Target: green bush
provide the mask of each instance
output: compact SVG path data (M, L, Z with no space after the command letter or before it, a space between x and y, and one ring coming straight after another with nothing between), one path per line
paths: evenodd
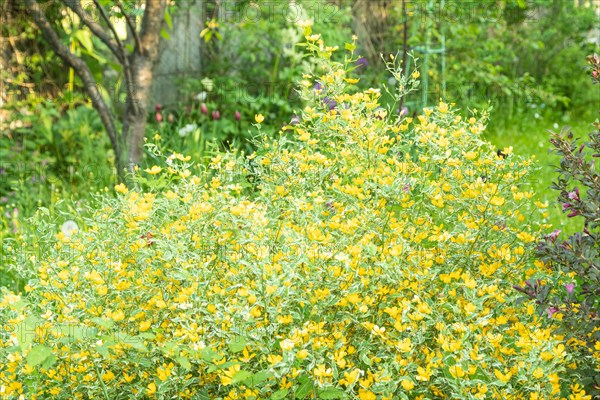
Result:
M35 257L23 257L25 270L33 273L23 296L5 293L0 308L5 327L0 340L0 391L10 398L147 398L275 399L290 398L347 399L478 398L561 398L584 395L579 387L561 377L572 357L535 312L534 302L520 304L510 284L539 274L541 265L532 261L533 246L543 228L534 222L527 179L530 161L520 159L504 149L502 157L479 137L485 126L485 115L462 118L444 101L415 120L401 119L379 106L379 89L351 92L354 43L347 44L343 63L328 60L337 49L328 47L306 27L307 51L322 58L322 65L303 79L303 97L309 102L298 125L286 127L273 139L261 130L262 115L257 115L257 151L249 155L236 151L215 154L204 174L191 175L188 159L179 153L168 156L165 169L157 166L140 171L138 182L148 188L117 186L118 198L100 196L94 216L58 228L59 220L37 215L36 224L41 248ZM414 79L404 79L394 59L387 64L402 88L415 88ZM162 150L149 144L154 155Z

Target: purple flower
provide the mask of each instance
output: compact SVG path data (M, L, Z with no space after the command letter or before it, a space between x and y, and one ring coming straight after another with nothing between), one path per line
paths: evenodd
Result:
M559 311L558 308L554 307L548 307L546 311L548 315L549 318L553 318L552 317L555 313Z
M366 68L368 66L368 62L366 58L365 57L361 57L356 61L355 65L358 67L362 67Z
M580 200L579 189L576 187L574 190L574 191L568 193L568 198L571 200L579 201Z
M410 184L408 183L403 186L402 191L406 193L410 192Z
M409 111L407 107L405 106L404 105L401 109L397 109L397 111L400 117L408 116Z
M558 237L558 236L561 231L562 230L555 229L549 236L550 240L553 242L555 242Z
M328 106L329 110L332 110L336 108L337 104L338 103L334 100L329 98L330 97L326 97L323 99L323 103L327 106Z
M563 212L572 207L572 204L568 203L563 203L562 206L562 210Z
M240 121L241 117L241 113L240 112L236 110L234 116L234 117L236 121Z
M326 87L319 82L316 82L313 88L313 90L318 91L324 90L325 88Z
M567 217L571 218L576 216L580 214L578 210L574 210L569 214L568 213Z
M565 284L565 287L569 295L573 293L575 285L574 283L568 283L570 284Z

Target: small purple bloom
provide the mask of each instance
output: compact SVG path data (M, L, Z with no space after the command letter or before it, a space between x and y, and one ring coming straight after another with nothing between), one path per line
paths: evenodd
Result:
M558 237L558 236L561 231L562 230L555 229L549 236L550 240L553 242L555 242Z
M236 121L240 121L241 117L241 113L240 112L236 110L234 116Z
M570 284L565 284L565 287L569 295L573 293L575 285L574 283L568 283Z
M316 82L313 88L316 91L320 91L326 88L325 87L325 86L320 83L321 82Z
M400 117L403 117L408 116L409 111L407 107L405 106L401 107L403 108L397 110L398 113Z
M290 125L294 126L300 123L301 121L299 116L297 115L293 115L290 122Z
M578 210L574 210L569 214L568 213L567 217L571 218L576 216L580 214Z
M329 110L332 110L336 108L337 104L338 103L334 100L329 98L330 97L326 97L323 99L323 103L327 106L328 106Z
M580 200L579 189L576 187L574 190L574 191L568 193L568 198L571 200L579 201Z
M572 204L568 203L563 203L562 206L562 210L563 212L572 207Z
M366 58L365 57L361 57L356 61L355 65L358 67L362 67L366 68L368 66L368 62Z
M410 183L409 185L408 183L404 185L402 189L402 191L406 193L410 192Z
M546 311L548 315L549 318L553 318L552 317L555 313L559 311L558 308L554 307L548 307Z

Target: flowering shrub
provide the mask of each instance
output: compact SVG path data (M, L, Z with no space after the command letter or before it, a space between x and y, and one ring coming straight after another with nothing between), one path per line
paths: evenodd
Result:
M562 210L571 218L580 217L584 218L583 231L574 234L566 240L558 240L560 233L557 229L540 241L537 251L538 258L546 263L550 269L558 272L551 285L531 284L527 287L518 289L537 300L540 309L556 320L558 331L566 336L578 357L576 374L594 396L600 396L600 231L600 175L592 159L600 157L600 123L596 119L594 131L589 134L589 141L579 144L568 129L554 135L550 141L562 159L558 170L559 176L553 186L559 193L558 200L562 205ZM592 80L596 84L600 83L600 59L598 55L588 56Z
M539 274L541 265L532 263L532 247L544 227L532 223L527 176L530 163L503 150L503 157L479 137L485 126L485 114L464 119L443 101L414 120L393 115L379 106L380 90L351 93L354 44L345 45L350 53L343 64L328 61L332 51L307 29L307 50L322 57L322 69L303 77L303 96L309 103L298 120L273 139L261 133L257 138L258 151L250 155L232 152L215 154L205 173L191 176L187 157L174 153L167 158L168 168L153 167L141 172L146 190L118 185L119 198L101 197L95 217L79 222L80 230L45 236L59 228L41 217L38 229L47 249L29 262L36 272L22 296L5 292L0 308L5 327L0 340L0 391L10 398L91 398L298 399L553 398L584 398L583 390L560 377L571 359L559 337L554 337L532 302L518 303L510 284ZM400 81L397 96L415 85L413 78L403 79L393 59L388 65ZM256 115L258 131L265 117Z

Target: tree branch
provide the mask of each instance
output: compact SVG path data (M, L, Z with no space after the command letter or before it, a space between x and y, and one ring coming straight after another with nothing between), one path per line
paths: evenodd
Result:
M136 27L132 20L131 20L129 15L125 12L125 8L120 0L115 0L115 2L121 11L134 37L135 42L137 47L141 49L141 41L136 29Z
M93 0L93 1L96 6L102 17L105 21L108 27L112 33L120 48L124 58L126 58L126 54L123 48L120 40L117 33L106 12L98 0Z
M64 0L64 4L77 14L80 19L91 31L97 37L112 51L120 62L125 56L121 44L115 34L115 40L112 40L109 35L107 35L103 27L91 18L90 16L81 6L80 0Z
M116 167L120 175L122 166L120 150L117 140L117 132L109 109L97 88L97 84L87 64L80 58L74 55L65 44L62 43L58 35L54 30L44 14L36 0L24 0L29 10L30 15L58 56L69 65L71 66L84 83L85 90L90 97L93 105L97 111L106 129L112 145L115 155Z

